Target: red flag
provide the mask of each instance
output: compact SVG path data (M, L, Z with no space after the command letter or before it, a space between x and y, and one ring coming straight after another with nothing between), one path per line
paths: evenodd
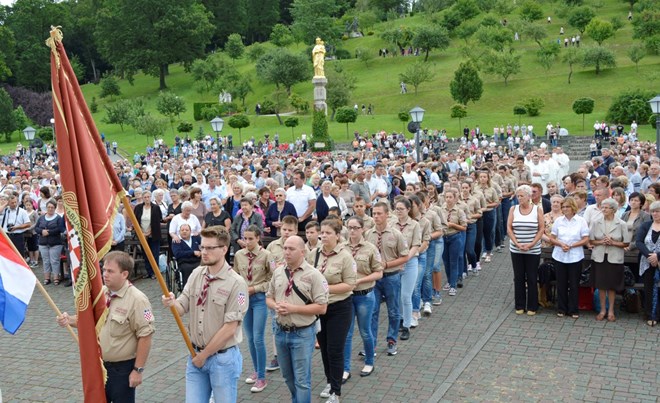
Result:
M105 299L99 261L110 248L112 240L112 225L123 189L110 161L76 79L62 43L62 32L57 28L53 28L46 43L51 48L51 77L57 149L70 252L69 257L72 273L75 279L74 295L78 318L78 328L84 400L88 402L105 402L104 372L97 332L105 322Z

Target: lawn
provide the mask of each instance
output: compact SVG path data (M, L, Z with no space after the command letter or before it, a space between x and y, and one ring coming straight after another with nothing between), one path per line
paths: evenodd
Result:
M568 66L559 61L547 72L535 60L536 43L523 37L514 44L515 51L523 55L521 73L510 78L506 86L501 78L482 75L484 90L481 100L468 104L468 117L462 120L462 124L471 127L478 125L488 133L496 126L518 123L518 118L512 111L514 105L530 97L541 97L546 104L538 117L523 117L521 123L530 124L540 129L550 122L566 127L572 135L589 134L594 120L603 120L613 97L626 89L638 88L656 89L660 94L660 56L647 55L640 63L638 72L625 53L632 42L632 26L626 19L628 3L618 0L598 0L602 7L595 8L599 17L607 20L615 15L625 21L624 27L604 43L617 54L617 68L604 70L597 76L593 70L575 66L571 85L567 84ZM454 103L449 92L449 85L455 70L463 59L459 51L464 42L454 38L449 49L441 52L431 52L428 63L432 64L435 77L432 81L421 85L416 96L411 85L408 94L399 94L399 74L422 57L411 56L401 57L375 58L367 65L356 59L326 62L326 70L339 63L356 78L357 86L353 93L351 104L372 104L376 113L372 116L359 115L357 122L348 126L349 132L402 131L404 126L397 118L397 112L419 106L426 110L423 126L432 129L447 129L450 136L458 136L461 131L458 120L451 119L449 109ZM311 130L311 115L300 115L300 126L292 130L279 124L274 116L254 116L254 106L268 97L275 89L274 85L263 83L257 79L254 67L245 57L235 62L240 72L251 76L254 92L247 96L246 108L251 120L251 126L241 131L243 140L250 138L262 139L265 134L279 133L281 141L286 142ZM82 87L88 104L94 96L99 106L98 112L94 116L98 129L111 141L115 140L128 152L143 151L148 139L138 135L128 126L122 132L118 125L110 125L103 122L105 114L104 106L117 100L99 99L100 86L89 84ZM201 94L196 91L191 77L179 65L172 65L167 80L168 87L188 103L187 112L180 117L182 121L193 122L192 102L212 102L217 100L217 94ZM368 49L377 55L378 49L387 46L377 34L390 26L430 24L429 17L417 16L379 24L374 27L375 35L346 40L341 46L353 54L357 48ZM120 79L122 98L144 97L148 110L156 114L155 105L158 94L158 78L138 74L133 85ZM541 3L554 22L547 26L550 41L559 38L559 28L563 25L567 36L577 33L565 21L557 17L553 10L557 3ZM582 116L572 113L571 106L574 100L587 95L596 100L595 111L585 119L586 129L582 131ZM347 141L346 125L330 121L329 130L335 141ZM312 86L311 82L296 84L291 90L312 102ZM639 125L641 139L655 139L655 130L648 125ZM209 121L194 122L193 136L202 127L206 133L213 135ZM164 134L165 141L170 143L175 135L168 125ZM238 132L225 124L223 135L230 133L238 140ZM590 46L594 42L582 35L582 46ZM291 49L302 52L306 47L299 44Z

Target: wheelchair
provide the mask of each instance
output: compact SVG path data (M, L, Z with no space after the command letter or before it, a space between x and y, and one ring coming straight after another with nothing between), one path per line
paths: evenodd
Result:
M166 281L168 289L177 297L180 295L183 290L184 285L183 282L183 274L179 269L177 260L173 256L168 264L166 272Z

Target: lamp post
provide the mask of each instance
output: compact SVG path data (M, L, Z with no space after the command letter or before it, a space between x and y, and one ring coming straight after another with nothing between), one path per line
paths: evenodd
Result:
M56 138L54 125L55 123L55 119L53 118L51 118L50 121L53 137L53 147L56 148Z
M418 106L409 111L412 121L417 125L417 129L415 135L416 158L416 162L419 163L420 161L420 135L421 125L424 116L425 110Z
M31 171L33 169L32 150L32 143L34 139L36 133L35 129L29 126L23 130L23 131L25 138L29 143L28 148L28 157L30 161L30 167Z
M218 175L220 175L221 171L220 147L220 132L223 130L224 120L217 116L212 120L210 121L213 130L216 134L216 138L217 142L216 143L217 153Z
M652 111L656 116L656 156L660 157L660 95L657 95L652 99L648 101L651 107Z

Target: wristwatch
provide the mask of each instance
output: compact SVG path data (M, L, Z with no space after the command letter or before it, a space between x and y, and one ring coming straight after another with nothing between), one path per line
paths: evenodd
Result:
M143 367L133 367L133 370L137 372L138 374L142 374L143 373L145 368Z

